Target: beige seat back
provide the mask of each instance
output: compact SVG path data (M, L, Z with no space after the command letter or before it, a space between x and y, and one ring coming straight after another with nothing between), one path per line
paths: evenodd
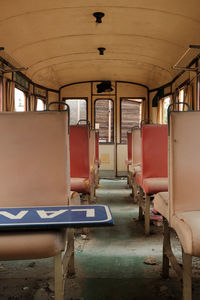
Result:
M1 143L0 152L0 207L46 206L57 205L68 205L69 199L69 148L68 125L68 112L30 112L0 113L0 139Z
M141 165L141 137L141 133L139 128L136 128L132 130L132 165L135 166Z
M174 214L187 211L200 210L200 202L199 198L200 190L200 140L199 136L200 124L200 111L196 112L171 112L169 122L170 126L169 145L169 191L170 195L169 210L170 222Z

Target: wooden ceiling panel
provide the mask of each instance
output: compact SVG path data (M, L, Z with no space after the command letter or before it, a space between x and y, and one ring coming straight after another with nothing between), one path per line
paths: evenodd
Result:
M33 1L21 0L16 1L8 0L1 0L1 7L0 26L1 46L5 47L6 52L23 66L29 69L24 73L37 83L56 89L65 84L78 81L93 80L121 80L134 81L146 85L152 89L170 81L178 73L172 67L190 44L199 44L200 18L200 0L171 0L167 1L131 0L87 0L83 1L61 0L37 0ZM96 23L92 13L96 11L102 11L106 14L101 25ZM106 47L105 56L99 56L97 47Z

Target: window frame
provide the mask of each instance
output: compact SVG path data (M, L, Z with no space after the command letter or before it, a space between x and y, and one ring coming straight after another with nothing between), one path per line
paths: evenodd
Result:
M88 97L63 97L62 100L62 102L66 103L66 100L85 100L86 102L86 120L88 123Z
M114 103L113 99L109 98L101 97L103 98L96 98L94 101L94 127L95 129L96 119L96 102L100 100L108 100L112 101L113 107L112 119L113 119L112 123L113 131L113 137L111 142L100 142L99 140L99 144L106 145L113 145L116 143L114 142L115 136L115 128L114 126L115 122L114 118L115 116L114 109L115 111ZM99 132L99 129L98 130Z
M166 124L168 123L164 123L164 118L165 120L164 115L165 117L164 112L164 103L167 97L168 99L169 97L170 101L169 106L172 102L172 97L174 96L170 93L171 94L166 94L164 97L159 100L159 101L161 104L161 113L160 111L161 117L161 123L158 124Z
M120 97L120 144L125 145L127 145L127 143L122 143L122 102L123 100L135 102L139 102L137 101L133 101L136 100L141 100L140 104L141 102L141 106L142 105L146 99L145 97ZM142 106L141 108L141 121L142 119Z

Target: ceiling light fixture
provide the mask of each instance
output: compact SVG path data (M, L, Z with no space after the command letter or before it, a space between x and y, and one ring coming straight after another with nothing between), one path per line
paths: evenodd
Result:
M103 18L105 14L102 12L97 12L93 13L93 15L96 19L96 23L102 23L102 18Z
M104 51L107 49L103 47L98 47L100 48L97 48L99 52L99 55L104 55Z

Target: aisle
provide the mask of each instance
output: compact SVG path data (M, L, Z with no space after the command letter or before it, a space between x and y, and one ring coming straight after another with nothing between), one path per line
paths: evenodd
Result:
M143 225L137 221L138 211L138 207L133 204L130 194L131 190L127 188L126 180L101 180L102 187L97 190L97 204L109 204L116 224L112 227L91 229L87 240L84 235L76 237L76 267L77 271L76 278L67 281L66 290L66 300L72 299L89 300L105 300L154 299L159 296L159 299L180 299L180 295L175 291L180 289L179 284L175 278L165 281L160 276L162 252L162 228L154 227L153 234L149 237L144 237L144 232ZM148 265L144 264L144 259L149 256L153 256L156 260L156 265Z

